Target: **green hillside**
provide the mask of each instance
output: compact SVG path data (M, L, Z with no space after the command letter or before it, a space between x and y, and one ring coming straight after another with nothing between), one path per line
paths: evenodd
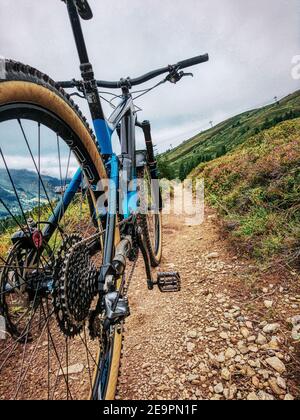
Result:
M202 164L191 173L191 177L205 178L206 197L209 202L217 208L231 237L239 247L251 255L268 262L270 258L278 258L285 263L296 263L300 268L300 118L281 123L272 128L254 136L227 155L206 164ZM292 96L286 103L299 98L299 93Z
M176 148L160 156L160 166L163 172L169 165L169 172L174 178L179 176L183 178L194 168L200 163L210 161L227 153L231 152L246 141L251 137L284 121L293 119L300 116L300 90L280 100L280 102L262 108L249 111L229 119L206 131L188 140ZM166 174L162 173L163 177Z

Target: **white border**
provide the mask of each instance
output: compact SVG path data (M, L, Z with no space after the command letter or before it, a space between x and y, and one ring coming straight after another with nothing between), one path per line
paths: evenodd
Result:
M5 340L6 338L6 325L5 318L2 316L0 316L0 340Z
M5 63L5 59L4 57L0 55L0 79L2 80L6 79L6 72Z

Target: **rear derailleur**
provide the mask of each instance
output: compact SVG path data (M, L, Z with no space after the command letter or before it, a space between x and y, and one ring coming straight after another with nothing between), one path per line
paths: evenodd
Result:
M96 310L91 313L92 322L99 313L105 314L104 329L108 330L112 326L122 322L130 315L130 311L127 294L125 272L127 263L127 259L131 259L134 247L134 241L131 233L125 236L117 247L116 246L115 256L111 264L101 266L100 274L98 281L100 293L100 297L97 306Z

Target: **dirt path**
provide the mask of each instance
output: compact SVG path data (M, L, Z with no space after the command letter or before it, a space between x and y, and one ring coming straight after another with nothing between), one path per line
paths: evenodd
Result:
M221 238L214 213L208 210L203 225L194 227L185 226L180 219L169 216L165 218L164 239L164 257L161 267L163 271L179 270L182 278L182 291L178 294L162 294L158 291L148 292L145 284L143 268L140 263L131 287L130 300L132 315L127 321L121 373L117 399L196 399L246 399L253 400L284 399L289 400L299 397L299 364L296 356L297 346L292 344L291 331L294 322L293 336L299 333L300 313L299 278L294 274L262 273L251 262L238 258L225 239ZM290 321L288 317L297 317Z

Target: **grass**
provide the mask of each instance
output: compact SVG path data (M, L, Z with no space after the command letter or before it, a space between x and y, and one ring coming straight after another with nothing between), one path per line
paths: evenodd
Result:
M230 153L209 163L199 165L190 175L192 178L203 177L205 181L207 198L212 205L217 208L224 221L232 239L248 254L262 260L269 260L273 258L280 258L286 261L293 261L299 263L300 245L300 118L281 123L270 129L253 136Z
M81 233L83 237L84 237L90 224L90 217L89 206L86 200L82 200L81 195L78 194L66 211L65 215L60 224L64 231L69 234L74 233ZM11 236L21 228L12 220L7 219L4 223L1 223L0 236L0 257L5 259L9 250L12 245ZM49 242L50 249L58 249L63 241L60 233L54 233ZM40 218L41 222L49 220L50 216L52 215L52 211L49 205L44 205L41 209ZM37 207L25 215L29 218L30 217L37 221L39 220L39 212ZM22 217L19 217L19 223L25 228L26 226ZM40 227L41 231L46 225L41 223ZM53 201L52 205L54 210L56 205Z

